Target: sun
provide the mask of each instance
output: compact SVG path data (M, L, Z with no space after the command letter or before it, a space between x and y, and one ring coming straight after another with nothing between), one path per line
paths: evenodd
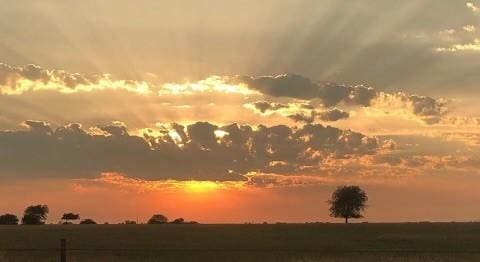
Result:
M214 192L222 188L222 184L212 181L186 181L183 183L183 187L186 192L193 193L207 193Z

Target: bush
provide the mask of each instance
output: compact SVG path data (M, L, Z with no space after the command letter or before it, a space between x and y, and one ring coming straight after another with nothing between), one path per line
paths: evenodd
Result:
M5 214L0 216L0 225L18 225L19 220L16 215L10 214Z
M155 214L148 220L148 224L164 224L168 222L168 218L163 215L159 214Z
M94 220L90 219L85 219L81 221L80 220L80 224L97 224Z

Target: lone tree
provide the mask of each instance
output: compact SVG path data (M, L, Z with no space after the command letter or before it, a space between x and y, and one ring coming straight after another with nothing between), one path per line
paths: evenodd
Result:
M61 219L66 221L67 225L69 222L69 220L76 220L80 219L80 215L79 214L69 213L64 213Z
M164 224L168 222L168 218L163 215L159 214L155 214L148 220L148 224Z
M328 202L330 205L330 216L340 218L345 218L345 223L348 223L348 218L361 218L363 217L362 213L365 209L367 207L366 203L368 200L368 196L360 187L356 186L340 186L333 193L330 200Z
M92 219L86 218L88 219L85 219L79 222L81 223L78 223L82 225L87 224L98 224Z
M19 220L16 215L10 214L3 214L5 215L0 215L0 225L18 225Z
M45 221L49 212L49 209L47 205L33 205L35 206L30 206L25 209L23 218L22 219L22 224L27 225L41 225L45 224Z

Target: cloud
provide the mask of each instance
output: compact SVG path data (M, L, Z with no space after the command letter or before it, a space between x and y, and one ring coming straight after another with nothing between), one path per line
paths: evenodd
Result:
M377 95L373 88L362 86L349 86L332 83L314 83L308 78L294 74L284 74L286 75L256 77L246 76L240 76L233 79L234 81L245 84L250 88L274 97L287 97L306 100L320 99L325 107L329 107L337 105L342 102L358 105L368 106L371 100Z
M411 170L407 172L415 172L419 175L435 171L452 172L463 172L473 174L478 173L478 169L480 166L480 160L477 156L454 155L407 155L385 154L380 154L372 157L372 163L378 165L382 165L382 164L398 168L400 170Z
M428 124L434 124L439 122L442 116L446 114L448 110L446 107L446 101L442 100L437 100L430 97L424 96L411 95L407 97L407 101L412 105L414 114L422 117L424 121Z
M31 131L35 133L46 134L48 135L52 133L52 131L49 124L43 121L38 121L28 120L23 123L26 127L30 128Z
M293 103L285 104L263 101L258 101L253 103L244 105L247 107L255 111L256 113L264 115L269 115L275 113L285 116L291 119L296 122L309 123L313 123L316 119L327 122L336 121L349 118L350 114L349 113L337 108L329 109L325 110L321 109L315 109L315 107L309 104L303 103Z
M476 31L476 27L473 25L466 25L462 27L463 30L468 32L472 32Z
M236 81L245 83L248 87L274 97L287 97L309 101L319 98L325 108L329 108L343 103L346 105L354 105L366 107L374 107L379 105L378 101L386 97L404 102L398 104L409 110L415 115L419 117L427 124L435 124L439 122L441 117L447 113L446 103L444 99L437 99L426 96L410 95L402 92L394 93L379 92L370 87L366 87L361 85L355 86L349 86L331 83L314 83L307 78L297 75L278 75L280 76L247 77L248 76L237 77ZM316 117L324 121L334 121L350 117L348 113L333 109L329 111L318 113L310 111L301 110L290 114L290 118L296 121L300 121L309 123L314 121ZM260 102L254 107L261 111L281 111L289 106L280 104L268 104L268 102Z
M313 123L315 120L315 115L311 112L307 114L308 113L300 113L300 112L287 116L291 119L296 122L311 123Z
M319 112L314 110L310 111L310 113L304 113L302 112L287 116L296 122L312 123L317 119L318 119L325 122L332 122L340 120L349 118L350 114L349 113L339 109L335 108L336 109L332 109Z
M102 75L88 75L75 73L71 73L61 70L49 70L36 65L30 64L23 66L11 66L0 62L0 94L21 94L29 91L46 90L56 90L63 93L71 93L81 91L86 91L110 89L121 89L137 93L144 94L150 92L150 87L146 82L129 80L113 80L110 75L106 74Z
M467 2L466 4L467 8L468 8L474 12L475 13L479 13L480 11L480 7L479 7L473 3L471 2Z
M78 124L72 124L52 129L47 122L35 121L26 121L27 130L0 131L0 157L3 163L0 167L0 172L10 178L58 177L77 178L91 178L103 172L125 173L134 177L153 180L171 179L180 180L204 180L233 181L246 179L244 175L250 172L264 172L282 174L297 174L306 170L321 170L322 160L327 157L344 158L373 154L382 147L376 137L370 137L351 131L311 124L296 129L281 125L268 127L261 125L256 127L235 124L219 126L206 122L199 122L185 126L174 124L161 126L156 130L142 130L138 136L128 133L125 125L119 122L109 125L84 129Z
M121 173L108 172L106 173L101 173L98 177L85 179L73 179L75 191L81 191L90 190L93 188L107 188L113 186L117 189L138 193L160 192L165 193L175 193L179 191L183 193L199 193L231 189L241 189L248 184L246 181L224 181L220 182L216 181L197 181L191 180L181 181L169 179L165 180L147 180L139 178L131 177Z
M382 113L391 114L395 114L401 117L406 118L417 119L427 124L435 124L440 123L442 119L447 117L450 112L447 106L449 100L443 99L436 99L426 96L410 95L403 92L392 93L387 93L381 92L372 103L372 109L380 110Z
M253 107L259 111L261 113L266 113L269 111L276 111L280 109L287 108L289 108L289 106L284 104L276 103L272 103L265 101L259 101L253 103Z
M333 109L331 110L330 110L318 113L318 118L323 121L337 121L343 119L349 118L349 113L341 110L339 109Z
M275 174L271 173L265 173L251 172L246 175L247 179L246 185L251 186L267 188L278 187L290 187L307 186L318 185L331 184L333 180L328 177L315 176L297 175L292 175L288 176Z
M47 69L34 65L28 65L17 67L4 64L0 64L0 93L4 95L25 95L33 91L48 90L62 93L74 93L107 90L118 90L116 94L124 92L123 98L132 93L137 94L142 94L151 105L158 108L158 102L167 103L171 101L177 102L183 99L189 103L193 103L199 100L211 100L216 97L215 102L238 103L234 105L223 105L232 111L236 107L245 105L265 116L277 113L282 116L301 122L312 123L316 120L327 121L335 121L348 118L347 113L334 109L338 107L360 106L372 108L378 106L378 100L385 96L396 97L401 100L405 100L403 105L428 125L439 123L447 110L444 100L424 96L420 96L403 93L391 93L379 92L372 88L361 85L351 86L326 82L315 82L301 75L285 75L254 77L250 76L222 77L214 76L195 82L155 84L142 81L126 80L115 80L109 74L99 75L88 75L68 72L61 70ZM252 100L260 97L270 101L251 102ZM192 104L185 104L180 109L190 108ZM241 104L241 99L248 102ZM281 102L270 102L280 99ZM105 110L109 112L119 109Z
M245 83L248 87L259 91L266 94L276 97L289 97L303 99L307 100L318 96L318 86L309 79L299 75L280 75L276 76L267 76L259 77L239 76L236 80L241 83Z
M476 38L471 42L463 44L456 44L452 45L449 47L445 47L437 48L436 51L439 52L451 52L470 51L480 51L480 38Z

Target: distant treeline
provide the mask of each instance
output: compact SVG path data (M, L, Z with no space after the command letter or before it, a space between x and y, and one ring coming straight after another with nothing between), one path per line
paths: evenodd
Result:
M47 205L33 205L26 208L24 212L23 216L21 220L21 224L26 225L44 225L50 210ZM183 218L179 218L169 221L167 217L161 214L154 214L147 222L147 224L199 224L195 221L187 221ZM80 215L76 213L64 213L61 218L58 224L74 224L73 221L79 220L79 224L98 224L94 219L88 218L81 220ZM16 215L7 213L7 214L0 215L0 225L18 225L20 221ZM125 220L122 224L138 224L138 222L133 220ZM103 223L108 225L108 222Z
M330 216L343 219L347 224L350 218L363 218L363 213L367 207L368 195L359 186L339 186L332 194L330 199L326 202L329 203ZM44 225L49 211L48 205L34 205L26 208L23 216L20 222L25 225ZM178 218L171 221L165 216L161 214L154 214L147 222L147 224L199 224L194 221L186 221L182 218ZM89 218L81 220L80 219L80 215L76 213L64 213L59 224L73 224L73 221L80 220L79 225L80 224L97 224L94 220ZM19 225L19 220L17 216L12 214L0 215L0 225ZM127 220L120 224L137 224L137 221Z

